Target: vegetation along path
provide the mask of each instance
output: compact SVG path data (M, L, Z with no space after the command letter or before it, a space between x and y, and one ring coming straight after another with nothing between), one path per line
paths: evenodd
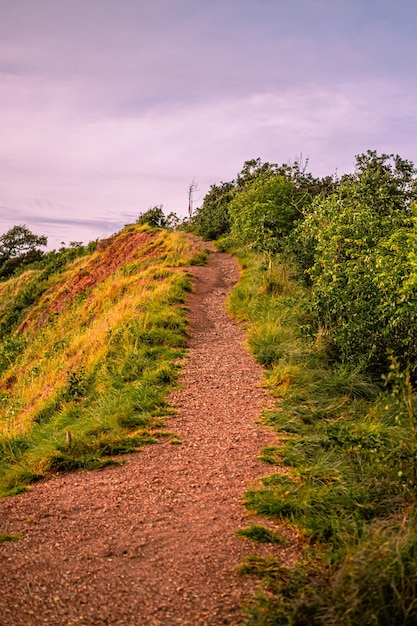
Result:
M237 281L239 271L233 258L213 251L208 266L192 268L196 288L189 300L191 323L188 355L180 389L171 396L177 413L167 422L168 429L178 435L182 445L162 444L145 448L138 454L125 457L126 465L92 472L58 475L35 486L30 492L0 501L0 528L12 534L22 534L20 541L3 543L0 552L0 621L2 626L79 625L212 625L241 623L241 603L254 589L254 581L236 574L237 565L254 547L237 537L234 531L248 525L248 517L242 503L244 490L259 476L265 473L265 466L256 458L262 446L271 443L272 434L256 423L266 399L259 385L262 373L245 348L242 329L229 318L224 308L227 293ZM277 547L281 559L291 559L291 548Z

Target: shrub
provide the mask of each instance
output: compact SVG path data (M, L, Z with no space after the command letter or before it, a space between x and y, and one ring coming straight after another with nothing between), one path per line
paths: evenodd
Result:
M233 196L234 190L234 182L229 182L225 183L223 182L218 185L212 185L209 191L204 198L202 206L191 219L191 226L204 240L216 239L230 232L231 224L231 219L229 213L229 204Z
M395 167L390 165L388 156L377 157L373 152L357 159L360 167L357 176L344 181L338 193L316 202L297 228L291 240L294 254L312 286L310 311L312 315L312 333L317 333L322 327L335 348L337 357L346 362L358 363L378 375L387 369L387 350L391 350L405 367L408 362L417 367L417 310L415 305L417 282L414 278L417 243L412 221L411 199L416 197L412 166L395 156Z

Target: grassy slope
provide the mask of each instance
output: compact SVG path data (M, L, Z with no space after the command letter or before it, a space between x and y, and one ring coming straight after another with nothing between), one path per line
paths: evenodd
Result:
M274 474L265 478L263 488L246 493L246 504L250 509L300 527L305 539L305 550L297 567L288 570L272 559L251 558L243 565L242 572L262 576L267 584L267 593L258 597L248 609L248 625L327 625L386 624L394 625L415 624L417 619L417 541L415 518L416 431L412 406L412 391L402 373L393 370L392 374L397 392L394 396L353 369L330 363L322 337L316 337L314 342L303 336L302 328L307 322L304 305L309 292L296 283L288 267L278 266L269 282L258 258L241 253L240 259L244 272L230 299L230 309L238 319L247 322L250 347L258 361L266 367L266 384L277 399L277 407L266 416L267 421L279 434L279 446L264 451L265 462L287 465L289 475Z
M184 301L191 284L188 275L171 269L202 260L202 255L194 244L183 234L131 225L112 238L99 243L97 250L66 263L57 258L51 266L28 269L21 275L0 283L0 323L2 342L0 349L0 496L18 493L33 481L55 471L94 467L112 462L112 456L152 442L161 434L161 417L169 411L165 396L176 383L178 372L177 360L183 353L187 325Z

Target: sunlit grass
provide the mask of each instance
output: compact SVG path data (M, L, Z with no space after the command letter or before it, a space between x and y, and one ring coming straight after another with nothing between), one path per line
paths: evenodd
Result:
M176 384L178 373L177 359L183 354L187 329L186 310L182 305L191 286L189 275L169 268L190 265L194 259L201 259L200 249L183 234L131 225L110 241L113 250L127 257L108 272L99 250L66 265L63 272L54 273L48 286L33 304L22 311L24 318L16 321L23 329L19 334L12 330L10 335L23 338L22 347L10 354L10 365L4 370L0 386L0 489L5 493L16 493L34 479L55 471L99 466L108 462L111 455L134 450L145 443L154 442L159 426L158 418L168 413L166 394ZM28 271L11 281L9 292L2 282L3 297L19 297L19 288L37 275ZM89 277L84 290L76 286L83 275ZM138 245L132 246L130 237L135 237Z
M307 313L308 290L297 283L290 268L276 266L271 276L267 274L261 260L244 252L242 256L243 274L229 301L230 311L247 326L249 346L255 357L265 368L265 384L276 399L276 408L265 413L265 421L279 433L279 445L266 448L259 457L271 466L285 466L285 473L268 474L260 487L246 493L246 506L254 512L284 523L298 526L307 546L298 566L289 568L273 559L252 558L241 570L264 578L268 593L257 597L248 608L248 625L283 625L358 626L362 624L411 625L417 620L416 576L416 449L412 391L408 389L406 403L388 392L381 381L375 381L358 368L334 362L323 335L312 337L303 331L309 324ZM256 538L257 528L246 533Z

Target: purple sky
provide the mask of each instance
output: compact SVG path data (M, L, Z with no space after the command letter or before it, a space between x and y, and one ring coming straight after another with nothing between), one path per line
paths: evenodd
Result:
M0 234L18 222L27 224L36 234L47 234L51 248L72 240L88 241L112 233L154 205L162 204L165 211L186 215L188 186L194 178L198 182L200 202L211 184L233 179L248 158L281 163L309 157L309 168L315 176L352 171L355 155L369 149L396 153L417 163L417 2L409 0L151 0L0 0Z

